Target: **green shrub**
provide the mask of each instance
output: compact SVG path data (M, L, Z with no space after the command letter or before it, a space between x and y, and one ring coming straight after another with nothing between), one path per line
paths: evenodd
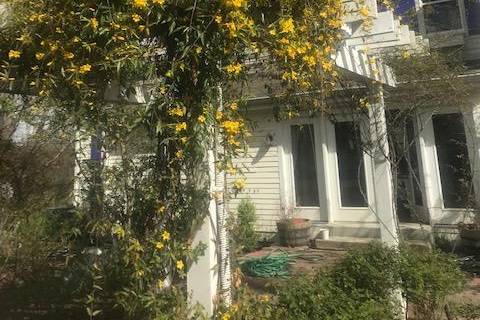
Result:
M416 312L415 319L438 319L439 314L444 311L446 297L463 288L465 278L454 258L438 251L420 251L404 246L397 248L388 247L379 243L372 243L368 247L349 252L343 260L329 270L318 272L312 275L298 275L276 288L276 298L270 300L269 306L264 306L261 298L250 295L238 295L234 312L230 310L227 319L283 319L306 320L314 319L331 320L393 320L399 317L401 302L395 292L403 292L403 296ZM252 309L262 310L257 318L252 318ZM240 314L249 314L245 318L239 317Z
M419 319L437 319L439 315L444 309L447 296L460 291L464 287L466 280L465 274L461 270L454 256L446 254L437 250L426 252L419 251L406 247L401 247L401 260L399 268L399 272L402 282L402 290L408 303L414 304Z
M249 252L254 250L257 248L259 240L259 235L255 232L254 226L256 219L256 212L254 203L249 199L242 199L237 208L236 216L231 216L229 223L229 228L234 245L239 252Z
M455 316L465 320L476 320L480 319L480 303L475 304L473 303L463 303L461 304L454 304L451 308L451 313Z

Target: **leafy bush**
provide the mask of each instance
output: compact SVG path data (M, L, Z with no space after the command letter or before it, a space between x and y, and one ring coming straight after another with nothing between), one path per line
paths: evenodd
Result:
M447 296L459 291L464 287L466 279L454 257L436 250L429 252L416 251L405 247L401 251L401 260L399 268L399 274L401 278L402 290L408 303L414 304L418 319L437 319L440 312L443 312Z
M237 208L236 216L232 215L229 222L229 229L234 243L232 244L241 252L249 252L254 250L257 248L260 237L255 231L254 226L256 219L256 212L254 203L249 199L242 199Z
M331 269L326 271L320 271L312 275L298 275L276 288L276 299L270 299L268 307L263 305L265 298L251 294L244 290L237 297L237 302L226 314L226 319L285 319L306 320L314 319L331 320L377 320L399 319L401 302L395 292L402 292L408 303L415 306L415 319L437 319L440 312L444 310L445 301L447 296L463 288L465 278L456 261L450 256L437 251L417 251L408 247L393 248L377 243L372 243L366 248L349 252L346 257ZM261 310L256 318L250 317L252 310ZM248 315L243 318L238 315Z

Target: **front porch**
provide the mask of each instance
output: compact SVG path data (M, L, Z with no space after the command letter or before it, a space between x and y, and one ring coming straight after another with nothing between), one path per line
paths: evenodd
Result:
M480 119L475 101L480 101L480 97L475 97L471 106L414 111L403 123L401 127L391 128L389 118L394 117L398 110L388 110L388 105L380 103L377 110L379 114L361 118L345 112L333 116L301 117L293 120L277 122L269 119L271 108L268 101L255 105L254 120L257 125L249 142L249 152L234 163L244 170L247 182L246 189L229 203L229 210L234 211L239 199L250 198L257 207L258 232L276 232L276 221L288 217L306 218L312 221L316 229L330 229L330 237L363 238L379 238L383 220L400 221L400 231L409 237L425 239L438 230L430 226L443 226L443 233L456 234L455 225L462 221L467 221L479 196L480 185L479 172ZM385 156L377 146L385 139L391 156L385 162L382 170L379 166L379 160ZM385 125L384 132L377 133L379 122ZM388 208L395 201L396 208ZM467 184L469 193L464 193Z

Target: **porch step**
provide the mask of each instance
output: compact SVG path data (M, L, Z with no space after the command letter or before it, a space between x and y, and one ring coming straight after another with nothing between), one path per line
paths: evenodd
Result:
M330 238L351 239L357 241L363 240L370 241L374 239L380 239L380 226L376 223L337 223L331 224L314 225L314 231L316 235L320 229L328 229L330 234ZM400 231L403 239L408 240L430 242L432 231L430 226L416 223L400 223Z
M345 251L353 249L359 249L367 247L369 242L376 240L377 239L366 238L342 237L332 237L328 240L320 239L314 239L312 244L315 249L330 250L336 250Z
M313 239L312 246L316 249L345 251L355 249L361 249L366 248L371 241L377 241L380 239L366 238L340 237L334 237L327 240L323 239ZM431 249L430 243L425 241L419 240L407 240L406 243L410 246L415 248L419 250L427 250Z

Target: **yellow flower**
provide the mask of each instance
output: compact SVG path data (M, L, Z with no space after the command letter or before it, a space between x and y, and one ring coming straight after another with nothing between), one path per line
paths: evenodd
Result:
M164 281L161 279L160 278L157 282L158 289L159 287L160 289L164 287Z
M91 71L92 66L90 64L87 64L80 66L79 71L81 74L84 74Z
M187 142L188 138L187 137L183 137L179 140L184 144Z
M147 5L147 0L133 0L133 6L139 8L145 8Z
M175 154L176 158L180 159L183 158L183 150L178 150Z
M156 241L155 248L158 250L162 250L164 247L164 243L159 241L157 243Z
M181 117L185 115L185 112L183 108L179 107L176 107L168 110L168 114L172 116L176 116Z
M164 205L160 205L157 209L157 212L161 214L162 212L163 214L165 210L165 206Z
M228 174L233 176L237 174L237 169L231 166L227 168L227 172Z
M36 59L40 61L44 59L45 55L45 54L41 52L37 52L35 55Z
M229 35L232 37L236 37L237 29L237 27L234 22L227 22L229 23L225 23L225 27L229 30Z
M227 143L232 146L238 147L240 146L240 142L235 139L235 138L230 136L229 138L228 136Z
M308 66L311 67L315 66L316 62L316 60L314 56L303 56L303 61L305 61Z
M296 72L292 70L291 72L284 72L282 76L282 80L296 80L297 78L297 74L298 76L297 72Z
M162 238L165 242L166 241L170 240L170 234L169 232L165 230L165 232L164 230L162 234Z
M200 115L197 119L198 122L200 123L204 123L206 119L204 115Z
M186 122L180 122L182 123L177 123L175 126L175 131L177 132L181 132L179 131L185 130L187 129L187 125Z
M141 21L141 19L140 15L136 14L132 14L132 16L131 16L133 21L137 23Z
M238 108L238 104L235 102L234 102L230 104L230 109L234 111L236 111Z
M229 7L239 8L243 7L246 3L248 1L244 0L224 0L225 5Z
M68 60L70 60L74 58L74 54L70 52L65 52L64 54L64 58Z
M16 50L10 50L8 54L8 58L11 60L20 58L21 54L21 52Z
M221 111L217 110L215 116L216 120L220 121L223 117L223 113Z
M280 21L280 26L282 34L283 33L290 33L294 32L294 25L293 20L291 17L287 19L282 18Z
M222 320L230 320L230 315L227 313L222 316Z
M227 120L222 123L221 126L228 134L233 135L234 135L239 133L242 126L242 125L239 121L235 121Z
M112 234L117 236L117 237L121 239L122 238L125 236L125 231L122 226L118 225L114 225L112 229Z
M165 2L165 0L152 0L153 3L159 5L163 5Z
M98 27L99 23L97 19L95 18L91 18L90 21L90 23L89 23L93 30L96 30Z
M136 277L138 278L142 278L144 275L144 271L142 270L137 270L135 274Z
M76 36L71 40L75 43L76 43L80 42L80 38Z
M364 17L368 17L370 15L370 11L367 6L362 6L359 11L359 14Z
M294 48L290 46L290 47L287 48L287 56L292 59L295 59L296 55L296 51L295 48Z
M404 59L408 59L411 55L411 53L409 51L405 50L404 50L402 54L402 58Z
M21 42L26 43L32 42L31 41L31 37L28 35L26 34L21 35L19 38L15 39Z
M324 60L321 62L323 70L328 72L332 70L333 66L332 62L328 60Z
M228 72L226 73L235 74L239 74L242 70L242 65L238 63L233 63L235 64L230 64L224 69Z
M220 15L216 15L215 18L214 17L216 23L219 24L221 23L223 19L222 18Z
M240 191L244 189L246 184L246 183L245 179L241 178L234 180L233 186L236 190Z
M176 263L176 268L179 270L183 270L184 268L184 264L182 260L178 260Z

